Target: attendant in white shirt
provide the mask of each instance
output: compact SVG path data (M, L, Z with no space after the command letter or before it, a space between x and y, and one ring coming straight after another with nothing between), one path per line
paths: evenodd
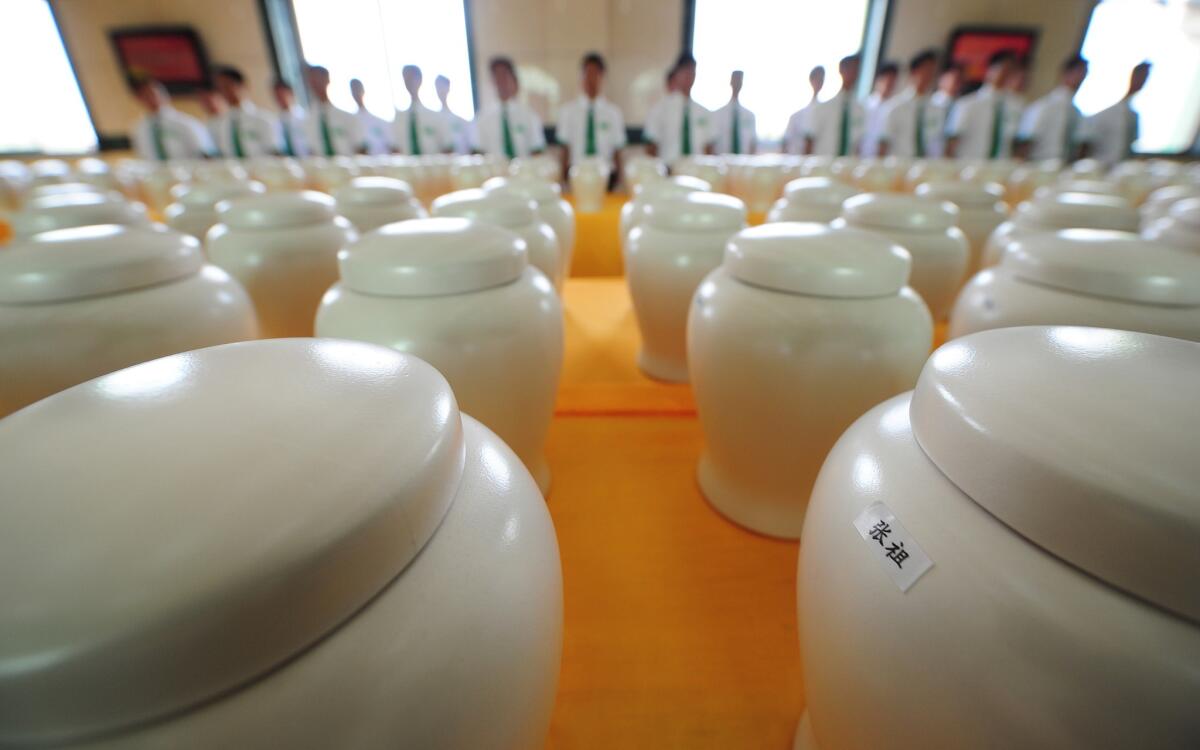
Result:
M891 155L910 158L925 158L931 154L933 144L939 137L939 131L942 125L941 118L931 105L932 91L937 69L938 56L934 50L923 50L910 60L908 68L908 84L905 90L895 97L886 111L879 141L878 155L882 156Z
M1011 72L1003 88L1007 96L1007 101L1013 111L1018 123L1027 106L1027 99L1026 94L1028 87L1030 62L1028 56L1015 56Z
M224 157L238 159L279 154L282 149L279 123L270 113L258 110L246 95L245 76L234 67L222 67L215 75L217 88L229 106L219 123L217 147Z
M879 155L879 144L882 137L888 109L892 104L899 77L899 67L897 63L889 61L880 65L873 83L873 89L863 106L864 112L864 126L860 154L865 157L874 157Z
M355 115L333 106L328 97L328 88L330 84L330 73L324 66L308 66L306 73L307 83L314 102L308 114L308 140L317 156L351 155L362 153L364 149L364 138L359 120Z
M546 146L544 129L540 118L529 106L517 100L519 85L512 59L505 57L496 57L490 61L489 68L499 101L491 104L478 113L474 125L475 149L486 154L503 156L509 159L540 153Z
M1137 112L1131 107L1131 100L1145 85L1151 70L1151 63L1143 62L1133 68L1127 93L1121 100L1087 119L1083 125L1084 154L1107 164L1112 164L1132 156L1133 146L1139 136L1139 120Z
M730 81L731 95L730 101L723 107L715 112L716 132L715 152L722 154L753 154L756 150L756 115L740 103L740 92L743 86L744 74L742 70L736 70L731 73Z
M425 155L442 153L449 150L446 146L449 139L445 132L446 123L442 115L426 107L421 103L419 93L424 78L419 67L415 65L406 65L402 70L403 80L412 100L408 109L396 112L392 127L392 141L401 153L412 155Z
M295 96L292 87L283 80L276 80L273 85L273 97L277 106L281 140L281 154L290 157L304 157L311 154L312 150L308 142L307 123L304 110L295 104Z
M443 119L443 134L447 140L442 146L443 151L460 154L469 153L472 140L470 122L454 113L449 107L448 100L451 82L445 75L438 75L435 79L435 90L441 105L439 113Z
M799 110L791 115L785 130L783 146L785 153L794 154L801 154L804 149L805 140L808 129L807 124L812 112L819 104L818 95L823 86L825 79L825 70L823 66L815 66L809 73L809 81L812 91L812 95L808 103Z
M205 113L202 123L208 134L209 138L211 155L215 156L219 155L216 151L216 145L220 140L220 128L223 116L227 108L226 101L213 89L203 89L198 91L196 97L198 103Z
M556 138L565 148L567 165L572 165L586 159L602 159L609 167L610 171L619 170L619 151L626 143L625 126L621 110L601 94L606 68L606 64L603 57L593 52L584 56L581 66L581 81L582 95L559 108L556 130Z
M1039 161L1054 159L1069 161L1074 158L1081 144L1081 114L1072 101L1087 74L1088 62L1078 55L1073 55L1062 64L1060 74L1060 85L1048 94L1036 101L1024 111L1018 132L1016 151L1018 156Z
M1016 130L1019 113L1003 91L1013 66L1014 56L1011 51L1002 50L993 54L989 60L984 82L980 89L959 99L951 111L947 125L947 157L978 160L1007 158L1011 152L1011 143Z
M716 136L712 112L692 100L690 93L695 82L696 61L690 54L684 53L677 60L672 69L671 79L674 90L648 113L644 129L648 144L647 152L670 164L679 158L700 154L713 154L713 143Z
M929 151L927 156L934 158L941 158L946 156L947 135L946 130L950 111L957 100L962 86L963 69L960 63L949 62L943 68L938 77L937 89L929 98L929 118L928 125L930 129Z
M864 116L862 104L856 99L854 92L860 69L860 55L855 54L843 58L839 63L839 73L841 80L841 89L834 98L815 107L808 119L803 152L807 154L838 157L853 155L862 136Z
M208 133L203 124L197 119L177 111L171 106L168 93L158 81L151 79L141 79L135 85L134 94L148 112L134 125L131 135L134 150L140 158L152 161L167 161L173 159L197 159L205 157L211 150Z
M365 87L360 79L355 78L350 81L351 94L358 110L354 113L360 124L366 154L373 155L387 154L394 150L391 138L393 123L376 116L365 107Z

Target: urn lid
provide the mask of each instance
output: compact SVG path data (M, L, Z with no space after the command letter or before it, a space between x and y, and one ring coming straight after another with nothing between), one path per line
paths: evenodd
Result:
M651 200L645 204L645 224L657 229L680 232L708 232L732 234L746 226L747 216L746 206L740 199L725 194L705 192L692 192Z
M1004 200L1005 188L997 182L970 182L955 180L936 180L922 183L916 188L915 193L919 196L953 203L961 209L987 209L995 207Z
M854 187L843 182L827 177L804 177L789 181L784 188L784 198L788 203L840 207L845 200L861 192Z
M1196 460L1195 429L1200 420L1200 343L1140 333L1081 327L1018 327L985 331L951 341L934 352L920 374L909 413L915 438L932 462L971 499L1030 542L1100 580L1196 623L1200 623L1200 461Z
M561 198L561 189L558 184L527 175L522 177L496 177L490 178L483 183L482 188L485 192L511 192L519 196L532 200L539 206L549 203L553 203Z
M1089 229L1070 229L1052 233L1037 233L1010 241L1001 263L1019 279L1076 293L1136 303L1175 306L1200 306L1200 259L1126 232Z
M519 277L527 265L526 243L511 231L494 224L462 218L442 217L406 221L386 225L363 235L358 241L339 253L339 265L344 285L357 292L385 296L430 296L472 292L510 283Z
M83 383L14 413L0 424L0 598L0 744L68 741L177 713L251 682L312 646L356 614L397 577L431 537L453 500L465 462L461 421L452 390L434 367L390 348L350 341L298 338L228 344L154 360Z
M1200 197L1195 198L1189 198L1181 200L1172 205L1167 215L1175 221L1186 226L1193 231L1200 232Z
M1065 193L1046 199L1040 199L1023 203L1017 209L1015 220L1018 224L1054 230L1078 227L1135 232L1139 225L1139 213L1125 200L1119 197L1086 193Z
M100 193L68 193L48 196L38 199L35 204L14 214L10 220L14 235L19 238L58 229L101 224L116 224L144 226L149 224L144 204L129 202L112 194Z
M33 188L28 192L27 202L37 201L53 196L84 193L110 195L109 191L92 183L80 182L65 182L61 183L46 183Z
M639 200L651 200L663 197L693 192L708 192L712 191L712 185L706 181L693 176L677 175L668 178L664 177L652 178L638 183L634 186L633 197Z
M733 278L752 285L787 293L836 298L864 298L894 295L907 284L911 265L909 252L878 233L845 227L831 227L822 223L777 222L744 229L729 239L723 265Z
M310 225L332 221L337 216L334 199L328 195L314 191L280 191L257 195L251 195L222 201L216 205L219 222L231 228L255 230L270 229Z
M246 180L218 180L193 183L181 183L172 187L170 192L173 199L180 205L190 209L212 209L219 201L240 197L265 193L265 187L261 182Z
M470 219L493 224L510 229L522 229L536 221L535 205L530 198L509 193L491 192L473 188L448 193L434 200L431 207L431 215L437 217L454 217Z
M354 178L334 191L333 195L338 205L375 206L385 206L410 202L413 198L412 189L408 182L390 177L368 176Z
M160 227L129 227L118 225L91 225L42 233L35 238L16 241L0 255L0 304L31 304L57 302L117 293L173 281L197 273L204 266L204 257L197 239Z
M849 198L843 203L842 216L854 225L870 228L918 231L943 231L956 225L959 210L954 204L936 199L889 193L866 193Z

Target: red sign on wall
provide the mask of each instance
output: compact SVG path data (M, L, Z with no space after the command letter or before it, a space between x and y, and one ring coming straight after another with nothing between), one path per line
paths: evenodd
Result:
M198 34L189 27L152 27L114 30L111 35L116 52L126 76L131 82L142 77L151 77L161 82L173 93L183 93L210 86L210 76L207 58Z

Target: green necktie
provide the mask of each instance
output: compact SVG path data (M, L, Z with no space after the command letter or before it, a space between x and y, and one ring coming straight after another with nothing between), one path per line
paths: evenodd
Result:
M994 110L994 116L992 128L992 135L990 151L990 158L994 159L999 158L1002 140L1002 136L1004 124L1004 102L1002 97L998 97Z
M593 156L597 154L596 139L596 132L594 112L594 103L589 102L587 116L585 140L585 156Z
M418 130L415 103L410 107L409 114L409 131L412 155L420 155L421 151Z
M152 137L154 144L157 159L160 161L167 161L168 157L165 146L164 135L161 119L159 116L155 116L152 121L151 126Z
M692 151L690 127L690 99L685 99L682 123L682 138L681 151L682 155L687 156L691 155Z
M740 153L740 128L738 107L735 102L732 106L733 112L731 153L736 155Z
M924 130L925 109L926 103L923 97L918 96L918 103L916 119L915 144L915 156L922 159L925 155Z
M840 126L838 156L847 156L849 152L850 140L850 95L847 93L843 93L843 103Z
M508 118L506 105L502 103L501 119L503 146L506 157L512 159L516 157L516 151Z
M289 125L286 120L281 120L281 124L284 143L284 156L295 156L295 149Z
M245 157L242 142L240 124L240 117L231 114L232 138L232 146L235 157L240 159Z
M1075 133L1077 122L1077 115L1073 106L1069 104L1067 112L1067 121L1065 129L1064 144L1064 152L1063 157L1064 161L1070 161L1072 156L1075 139Z
M320 125L322 140L325 156L334 156L334 150L331 135L326 116L324 112L320 111L318 116Z

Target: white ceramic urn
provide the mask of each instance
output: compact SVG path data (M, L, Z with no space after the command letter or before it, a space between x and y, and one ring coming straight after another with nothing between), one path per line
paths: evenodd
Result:
M575 208L579 213L597 213L602 210L607 191L611 170L607 162L599 158L589 158L581 160L569 169L569 184Z
M1180 201L1192 198L1200 198L1200 184L1176 184L1160 188L1152 192L1140 207L1142 230L1146 229L1159 220L1166 217L1173 206Z
M208 231L217 221L216 204L224 200L265 193L265 186L258 182L229 180L194 183L182 183L173 187L171 193L175 200L164 212L167 225L173 229L203 240Z
M357 238L357 233L346 219L337 215L334 200L327 195L310 191L282 191L224 201L217 205L218 222L206 235L205 248L212 263L224 269L243 284L254 303L263 338L312 336L314 316L325 292L338 278L337 253Z
M959 210L957 224L969 242L970 255L966 276L971 276L980 269L987 240L995 229L1008 218L1008 207L1004 200L1005 189L997 183L984 183L957 181L939 181L924 183L918 186L915 192L917 196L952 202Z
M827 177L807 177L792 180L785 186L783 196L776 202L767 216L767 222L777 222L784 221L829 223L839 217L843 201L861 192L857 188L846 183Z
M306 185L306 177L304 171L296 160L292 158L260 157L249 162L248 169L252 178L265 185L268 190L296 190L303 189Z
M935 321L945 320L948 316L958 290L965 278L970 255L969 245L965 235L957 226L959 211L954 204L945 201L901 194L867 193L850 198L843 205L841 219L835 223L879 233L908 250L912 257L912 268L909 283L927 304Z
M634 155L623 160L622 176L624 186L631 192L636 191L637 187L646 181L653 181L666 177L667 171L665 163L656 158L643 155Z
M0 744L47 744L92 750L171 748L531 748L545 742L559 667L562 632L561 572L553 525L535 483L503 441L457 408L451 387L434 368L412 356L359 342L295 339L228 344L155 360L77 386L0 421L0 546L8 575L0 577L6 615L0 619Z
M400 180L387 177L372 176L355 178L333 191L333 196L337 204L338 213L351 222L359 233L364 233L393 222L427 217L428 213L414 197L410 185Z
M538 216L554 230L559 247L564 277L569 275L575 242L576 227L574 210L569 203L561 197L561 189L558 183L546 180L524 172L520 176L491 178L483 183L483 191L491 193L508 193L534 202Z
M725 194L696 192L647 203L645 221L630 232L624 266L641 340L637 361L640 369L650 377L669 382L688 382L686 341L688 316L696 289L708 274L721 265L729 238L747 226L747 207L741 200Z
M1136 331L1200 341L1200 255L1190 255L1128 233L1100 230L1076 229L1038 234L1011 241L1001 264L978 273L964 288L957 301L950 321L949 336L954 338L985 329L1029 325L1082 325Z
M913 393L896 396L868 412L845 433L828 455L813 491L800 549L798 580L799 629L807 712L796 746L808 750L867 750L871 748L1027 748L1033 750L1091 750L1095 748L1195 749L1200 730L1196 699L1200 692L1200 468L1193 438L1200 419L1200 345L1175 339L1095 328L1026 327L988 331L947 343L931 356Z
M634 188L632 198L623 205L620 212L618 228L622 252L626 252L629 233L644 220L646 207L649 202L668 197L681 195L693 192L707 192L711 190L710 184L698 178L687 176L676 176L668 178L650 178L641 182Z
M362 340L408 352L431 363L451 382L461 408L498 433L524 462L544 492L549 491L550 473L543 451L553 411L563 356L562 308L548 277L528 264L524 241L513 233L495 225L459 218L433 218L390 224L363 236L339 256L342 279L326 294L316 318L316 336Z
M255 338L257 330L253 309L244 290L229 275L206 262L196 239L164 228L133 228L116 225L100 225L44 232L34 240L18 241L0 253L0 416L78 383L144 361L200 347Z
M529 263L543 272L552 282L556 289L560 290L565 277L566 268L557 235L551 226L538 215L535 204L531 199L508 192L489 192L475 188L451 192L438 198L432 203L431 214L435 217L452 217L472 219L496 225L514 232L526 242Z
M1162 243L1200 256L1200 197L1177 201L1171 207L1167 216L1152 223L1142 232L1143 236L1158 243Z
M1055 196L1024 202L1018 206L1011 219L999 225L988 239L984 249L983 268L999 264L1009 240L1037 233L1052 233L1063 229L1076 228L1104 229L1136 233L1139 225L1138 211L1122 198L1082 193L1066 193Z
M60 229L97 225L115 224L138 227L150 227L144 204L127 201L117 193L69 192L41 196L34 199L22 210L12 215L10 223L15 238L29 238L40 233Z
M861 230L810 223L781 222L745 229L730 240L722 267L710 274L698 289L689 315L687 349L689 368L705 444L697 473L703 495L717 510L740 525L775 537L798 538L804 523L807 498L823 458L845 428L872 405L912 387L932 342L932 319L922 299L906 285L911 263L909 253L883 236Z

